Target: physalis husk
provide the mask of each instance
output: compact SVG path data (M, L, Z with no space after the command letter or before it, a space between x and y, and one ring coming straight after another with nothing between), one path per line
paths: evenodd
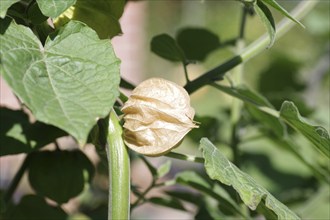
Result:
M151 78L138 85L133 91L127 102L123 106L122 110L124 114L124 140L127 146L133 150L139 153L150 156L158 156L166 153L178 145L186 134L193 128L198 127L193 120L195 112L193 108L190 105L190 97L184 88L170 81L159 78Z

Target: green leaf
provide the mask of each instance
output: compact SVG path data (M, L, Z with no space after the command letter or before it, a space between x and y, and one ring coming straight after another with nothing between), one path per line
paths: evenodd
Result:
M28 117L24 112L17 110L13 110L5 108L0 108L0 119L1 123L0 130L0 156L23 153L28 153L36 150L52 142L57 138L67 135L65 132L55 127L40 122L36 122L31 124Z
M52 206L46 203L45 199L41 197L34 195L25 195L21 200L19 204L15 206L8 216L8 220L16 220L20 219L31 220L43 219L54 220L66 220L68 216L67 215L59 206Z
M254 117L261 121L264 125L270 129L277 135L280 137L286 135L286 128L284 124L278 119L278 112L274 110L274 107L270 104L266 98L256 92L253 91L244 85L240 85L236 87L231 87L223 86L219 84L211 84L216 88L226 93L243 101L247 104L247 108L250 114Z
M80 151L60 151L45 151L34 153L29 162L29 181L32 187L39 195L48 197L60 204L65 203L70 199L80 194L83 190L86 183L91 182L94 173L94 169L93 165L85 155Z
M48 37L44 47L29 28L11 22L7 29L2 21L0 40L2 44L0 49L1 55L0 71L2 75L18 97L30 108L38 120L61 128L76 138L81 145L85 143L89 132L98 119L106 116L109 112L119 94L119 68L120 62L114 53L112 46L108 40L99 40L95 32L80 22L72 21L58 31L56 35Z
M288 12L280 5L274 0L261 0L265 3L269 5L277 10L282 13L282 14L290 19L299 25L304 28L304 25L289 14L289 12Z
M297 108L294 104L293 102L285 101L282 105L280 112L280 118L281 118L288 124L302 134L309 140L313 143L317 150L318 150L322 153L329 158L330 156L330 140L328 132L326 129L320 126L313 126L306 122L301 116Z
M168 174L171 168L171 161L169 160L168 159L165 163L160 166L157 170L157 174L158 178L164 177L167 173Z
M182 49L183 50L185 55L188 60L195 60L202 61L213 51L220 47L220 41L219 37L215 34L206 29L200 28L186 28L179 31L176 37L178 44Z
M174 39L170 36L166 34L162 34L156 36L152 38L151 43L151 51L161 57L171 61L180 61L184 63L186 59L183 52Z
M75 4L76 0L64 0L66 1L58 0L36 0L42 13L47 16L52 18L56 18L71 6Z
M11 5L16 4L14 3L21 1L19 0L1 0L0 9L0 18L4 18L6 15L7 11L10 7Z
M255 6L254 4L254 8L257 14L266 28L269 36L270 41L267 47L268 48L269 48L273 45L275 41L276 29L274 20L271 12L268 8L262 1L263 0L257 0Z
M281 116L276 112L272 112L269 110L275 111L270 103L264 97L257 93L249 89L243 85L234 88L223 86L219 84L211 84L216 88L232 96L240 99L246 103L246 107L249 113L263 125L271 131L277 136L277 144L281 146L288 150L295 155L298 159L312 170L314 174L329 183L329 178L316 165L310 164L296 148L292 142L287 135L287 129L286 125L277 119Z
M257 206L261 203L265 205L264 208L268 209L276 214L278 219L299 219L299 217L280 202L274 197L265 189L256 182L252 177L247 174L243 172L228 160L206 137L201 140L200 148L203 153L203 157L205 158L205 168L207 173L211 178L219 181L224 184L232 186L238 193L243 202L252 210L256 210Z
M123 0L77 0L76 4L63 13L59 18L55 19L54 23L56 27L58 27L63 25L71 20L77 20L82 22L86 24L90 27L95 30L101 39L106 39L111 38L117 35L122 33L119 21L119 19L123 13L124 7L127 1Z
M149 199L148 200L148 201L154 204L163 206L171 208L176 209L183 211L187 211L186 210L180 201L180 200L173 198L165 198L157 197L153 197Z

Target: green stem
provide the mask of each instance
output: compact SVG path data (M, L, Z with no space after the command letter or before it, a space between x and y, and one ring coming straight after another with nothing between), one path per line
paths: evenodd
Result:
M29 153L25 158L19 169L15 175L14 178L11 183L8 189L5 193L3 198L6 205L11 200L12 196L17 188L24 174L28 167L29 161L31 157L32 153Z
M170 152L166 154L163 156L167 156L168 157L177 159L182 160L194 162L200 163L204 163L204 158L198 157L196 157L192 155L188 155L172 152Z
M262 106L258 103L254 101L254 100L242 95L237 92L226 86L220 85L221 84L212 83L211 86L227 94L242 100L245 102L253 105L260 110L264 112L277 118L281 117L280 116L279 112L274 109L271 108L266 106Z
M186 81L188 84L190 82L188 74L187 65L190 63L183 62L182 63L184 70Z
M269 38L268 34L265 34L262 36L247 47L244 50L240 55L235 56L224 63L205 73L199 77L191 81L185 85L185 88L188 92L190 94L196 91L202 87L213 82L217 80L222 80L227 71L240 64L247 61L252 58L259 54L265 50L269 42ZM316 5L318 1L302 1L289 13L298 20L302 18ZM279 38L291 29L294 25L296 24L286 17L277 25L277 38Z
M145 201L145 197L147 193L148 193L154 188L156 184L156 180L154 178L152 182L148 187L138 198L132 205L131 208L133 209L137 207L138 205L142 205L140 204L144 202L142 201Z
M239 125L239 121L241 114L242 103L241 101L237 99L233 99L232 101L231 110L231 123L232 127L231 132L231 141L230 143L233 153L234 164L239 167L240 163L240 155L238 146L240 142L239 135L238 136ZM245 6L243 6L242 11L242 16L241 23L239 31L239 35L238 39L236 43L236 54L240 54L244 48L245 45L244 40L245 29L248 12L248 8ZM234 84L239 84L242 82L242 78L244 70L244 68L243 63L239 65L233 69L233 78Z
M130 165L128 151L123 141L122 136L122 128L120 124L117 116L113 110L110 113L108 128L107 143L106 147L109 167L109 199L108 220L113 219L129 219L130 209Z

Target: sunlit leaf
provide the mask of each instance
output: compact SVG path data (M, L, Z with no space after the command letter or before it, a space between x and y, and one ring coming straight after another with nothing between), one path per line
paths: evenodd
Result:
M106 116L109 112L119 94L119 61L115 55L109 40L99 40L95 32L80 22L72 21L48 38L44 46L41 43L29 28L11 22L8 28L5 22L1 20L1 33L0 37L1 43L1 62L0 66L1 74L19 98L30 108L37 119L43 122L54 125L66 131L77 139L81 145L85 143L89 132L98 119ZM19 59L19 65L16 64Z
M0 9L0 18L4 18L6 15L7 11L10 7L11 5L16 4L14 3L21 1L19 0L1 0Z
M203 157L205 158L205 168L207 173L211 178L219 181L224 184L232 186L238 193L243 202L252 210L256 210L257 206L261 203L265 206L264 208L274 214L279 219L300 219L297 215L290 210L285 205L280 202L274 197L264 188L257 183L252 177L242 171L229 161L206 137L201 140L200 148L203 153Z
M53 18L55 18L65 11L67 9L74 4L75 4L76 0L64 0L66 1L58 0L36 0L39 6L42 13L47 16Z
M280 112L280 118L281 118L292 127L302 134L313 143L316 148L317 149L322 153L329 158L330 156L330 140L328 131L324 128L320 126L313 126L306 122L301 116L297 108L294 104L293 102L285 101L282 105Z

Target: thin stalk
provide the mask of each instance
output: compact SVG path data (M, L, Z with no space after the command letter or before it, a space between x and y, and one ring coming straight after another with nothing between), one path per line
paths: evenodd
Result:
M240 163L240 155L238 147L240 140L238 133L240 116L241 116L242 103L241 101L237 99L233 99L232 101L231 110L231 123L232 127L231 132L231 138L230 145L232 149L233 153L233 157L235 165L239 167ZM246 23L248 14L248 8L245 6L243 6L242 11L242 17L239 32L238 39L236 43L236 54L240 54L244 48L245 44L244 40L245 30ZM243 76L244 68L243 63L234 68L233 70L233 74L232 72L233 77L232 79L234 84L241 84Z
M172 152L170 152L164 155L164 156L177 159L187 161L195 162L200 163L204 163L204 158L198 157L192 156L194 155L189 155Z
M8 189L5 193L3 198L6 205L7 204L8 204L17 188L24 174L28 167L29 161L31 157L32 154L30 152L25 158L19 169L15 175L14 178L11 183Z
M189 63L184 62L182 63L184 70L186 81L186 83L189 83L190 82L188 74L187 66Z
M128 150L124 144L122 137L122 128L120 125L119 120L113 109L110 113L108 128L107 142L106 146L109 168L109 195L108 216L108 220L113 219L129 219L130 211L130 166Z
M233 57L222 64L207 72L203 74L199 77L191 81L185 85L185 88L188 92L190 94L196 91L202 87L211 83L218 80L222 80L227 71L240 64L247 61L252 58L259 54L265 50L269 42L269 38L268 34L265 34L245 48L243 52L239 55ZM317 1L302 1L289 13L298 20L304 17L308 12L312 10L314 6L319 2ZM286 17L278 23L277 28L277 39L281 37L291 29L295 25L296 24Z
M280 116L280 113L274 109L271 108L266 106L262 106L253 100L243 96L227 87L219 84L214 83L210 84L210 85L219 90L232 96L242 100L245 102L253 105L260 110L264 112L277 118L281 117Z
M56 140L52 143L54 143L56 151L60 151L60 147L57 141Z
M142 201L142 204L144 200L145 202L145 198L146 194L150 192L156 185L156 181L154 178L152 182L145 191L140 195L139 196L138 198L131 206L132 209L136 208L137 206L141 204Z

